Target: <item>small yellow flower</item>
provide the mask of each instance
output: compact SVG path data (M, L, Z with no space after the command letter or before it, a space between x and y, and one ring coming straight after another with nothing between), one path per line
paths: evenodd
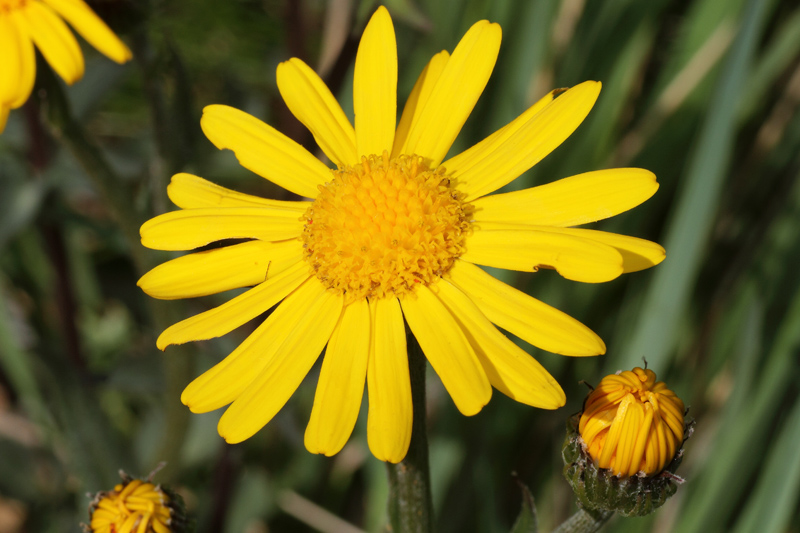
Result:
M637 368L606 376L587 398L579 425L579 431L591 456L600 468L612 470L614 474L624 477L632 476L641 471L649 477L661 472L670 462L680 448L684 437L684 404L663 382L657 381L653 370Z
M171 517L170 500L166 493L158 486L134 478L116 486L113 491L101 493L92 505L90 531L94 533L171 533Z
M500 332L496 325L545 350L575 357L605 353L603 341L590 329L565 314L493 278L477 264L529 272L549 267L570 280L597 283L658 264L665 257L663 248L649 241L572 226L593 222L633 208L654 194L658 186L652 173L639 169L615 169L586 173L527 190L487 196L525 172L563 142L586 117L599 94L600 83L588 81L566 91L553 91L509 124L462 153L443 161L490 77L500 47L501 27L482 20L471 27L452 53L438 52L423 70L397 122L397 56L394 29L388 11L381 6L371 18L362 37L354 66L354 127L321 79L296 57L277 66L277 86L290 111L310 130L335 170L265 123L239 110L217 104L205 108L200 126L217 148L232 149L243 166L310 201L274 201L234 192L187 173L174 175L167 194L181 210L160 215L141 226L142 244L159 250L191 250L226 238L248 241L181 257L152 269L138 283L151 296L164 299L196 297L248 286L255 287L218 307L167 328L156 341L159 347L222 336L279 304L269 317L228 357L191 383L180 398L194 412L208 412L231 404L218 423L219 433L232 444L256 434L284 406L327 345L304 443L310 452L334 455L344 446L356 423L366 380L369 398L368 443L376 458L397 463L406 455L412 429L412 405L404 321L408 326L461 413L474 416L489 401L493 387L517 401L552 410L566 403L561 387L539 363Z
M35 76L35 62L34 45L38 48L51 67L70 85L79 80L84 74L84 59L78 43L64 21L66 21L94 47L108 57L118 63L124 63L132 57L129 49L90 8L83 0L0 0L0 134L4 129L9 111L22 106L31 94Z

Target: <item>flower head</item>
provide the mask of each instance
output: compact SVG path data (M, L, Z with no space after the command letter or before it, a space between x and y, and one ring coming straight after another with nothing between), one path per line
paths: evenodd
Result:
M453 51L436 54L422 71L397 121L397 59L394 29L388 11L382 7L374 13L361 39L354 67L354 127L324 82L296 57L277 66L277 86L290 111L309 129L334 170L278 131L242 111L220 105L206 106L201 123L204 133L219 149L232 149L243 166L310 201L274 201L234 192L187 173L174 176L167 193L180 210L156 217L141 226L142 244L160 250L191 250L225 238L248 241L181 257L154 268L138 282L145 292L160 299L195 297L248 286L255 287L222 305L169 327L157 340L158 347L221 336L279 304L272 313L231 355L192 382L181 397L193 412L206 412L231 404L219 422L218 431L229 443L244 441L264 426L283 406L326 349L304 444L311 452L332 455L344 446L356 422L366 380L369 398L368 441L373 454L383 460L399 462L407 451L413 421L404 321L408 325L460 412L475 415L490 399L493 387L524 404L552 410L565 404L564 392L545 369L497 329L496 325L545 350L578 357L604 353L605 345L595 333L569 316L498 281L476 265L527 271L550 268L571 280L596 283L652 266L664 259L664 249L646 240L571 227L613 216L646 201L658 188L652 173L638 169L617 169L586 173L532 189L487 196L522 174L564 141L588 114L600 91L600 83L586 82L568 90L551 92L509 124L459 155L444 159L489 79L501 44L500 27L483 20L472 26Z
M49 64L67 84L72 84L80 79L84 72L84 59L78 43L64 21L66 21L94 47L109 58L119 63L125 62L131 58L131 51L91 9L83 0L0 0L0 103L0 134L3 131L9 111L22 106L30 95L35 77L35 62L34 45L38 48Z
M91 521L88 529L93 533L172 533L177 530L171 528L173 511L170 506L170 499L160 486L137 479L126 478L123 483L115 486L114 490L99 493L93 502L91 508Z
M610 469L615 475L625 477L641 472L649 477L661 472L674 458L684 439L684 404L664 383L656 380L656 374L651 370L637 367L632 370L606 376L587 398L579 425L580 434L586 444L588 452L600 468Z

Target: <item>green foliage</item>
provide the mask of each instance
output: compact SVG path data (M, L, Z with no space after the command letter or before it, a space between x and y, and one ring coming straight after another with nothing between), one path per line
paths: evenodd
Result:
M683 398L697 424L679 473L688 481L652 517L611 520L607 532L800 532L800 462L796 451L800 422L797 354L800 350L800 50L800 7L788 0L621 0L598 2L579 0L391 0L398 39L401 106L428 57L444 48L451 50L471 23L484 17L502 24L504 40L494 75L451 152L468 147L511 120L549 90L593 79L604 82L600 99L587 120L565 144L507 188L519 189L591 170L628 166L648 168L657 174L661 190L642 207L590 227L656 240L668 249L664 264L602 285L581 285L544 270L535 274L502 273L503 279L585 322L605 339L609 353L597 358L570 359L537 350L519 341L563 384L568 406L552 413L522 406L497 393L481 413L468 419L458 413L433 372L428 373L428 407L434 508L439 532L535 531L532 499L524 488L522 511L514 471L536 498L540 531L551 531L575 510L574 498L560 471L564 421L580 408L586 390L578 381L598 382L605 373L641 364L642 357ZM165 258L137 244L138 222L172 208L164 192L172 172L191 172L241 191L287 200L286 193L239 166L230 152L218 152L202 135L198 120L205 104L230 104L254 114L314 150L313 140L284 107L275 87L275 65L296 54L315 67L325 56L342 57L325 71L346 111L351 108L352 46L377 1L100 0L91 2L132 47L136 61L118 68L86 46L86 78L65 89L40 61L35 98L12 114L0 142L0 512L17 512L19 531L74 532L87 517L85 492L111 488L120 469L143 476L165 457L170 464L155 480L169 480L198 520L198 532L335 531L342 519L368 532L384 531L388 488L385 467L369 454L366 441L366 402L349 445L333 459L309 454L302 448L319 364L276 419L246 443L228 447L215 432L219 413L192 415L179 401L182 388L238 345L251 325L220 339L157 351L154 338L169 324L223 302L226 295L182 302L154 302L135 287L139 275ZM54 132L45 117L62 90L74 112ZM342 11L352 27L325 25Z

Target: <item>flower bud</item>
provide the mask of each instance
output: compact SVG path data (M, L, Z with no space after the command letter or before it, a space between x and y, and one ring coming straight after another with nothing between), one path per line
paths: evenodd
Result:
M583 412L571 418L568 424L568 437L562 454L566 465L564 472L582 507L614 511L626 516L642 516L662 505L677 489L677 483L683 481L673 474L680 461L681 445L691 432L691 424L684 424L684 403L662 382L658 382L653 370L637 368L606 376L585 400Z
M148 480L134 479L121 472L123 482L115 486L113 490L100 492L93 499L90 505L90 525L83 528L90 533L188 533L193 530L186 518L183 502L179 495L159 485L155 485Z

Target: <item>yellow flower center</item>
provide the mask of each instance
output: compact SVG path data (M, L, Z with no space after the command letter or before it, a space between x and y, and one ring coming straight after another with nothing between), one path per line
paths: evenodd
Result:
M403 155L391 160L385 151L382 156L363 157L360 164L342 167L333 172L333 179L320 188L320 193L303 217L306 222L303 237L305 257L317 277L329 288L346 295L348 302L363 298L381 298L406 295L420 285L430 285L451 268L455 259L465 251L464 242L469 225L468 206L462 200L462 195L453 188L442 167L430 170L417 155Z
M0 12L5 12L5 13L9 12L14 9L22 8L26 4L27 0L0 0Z

